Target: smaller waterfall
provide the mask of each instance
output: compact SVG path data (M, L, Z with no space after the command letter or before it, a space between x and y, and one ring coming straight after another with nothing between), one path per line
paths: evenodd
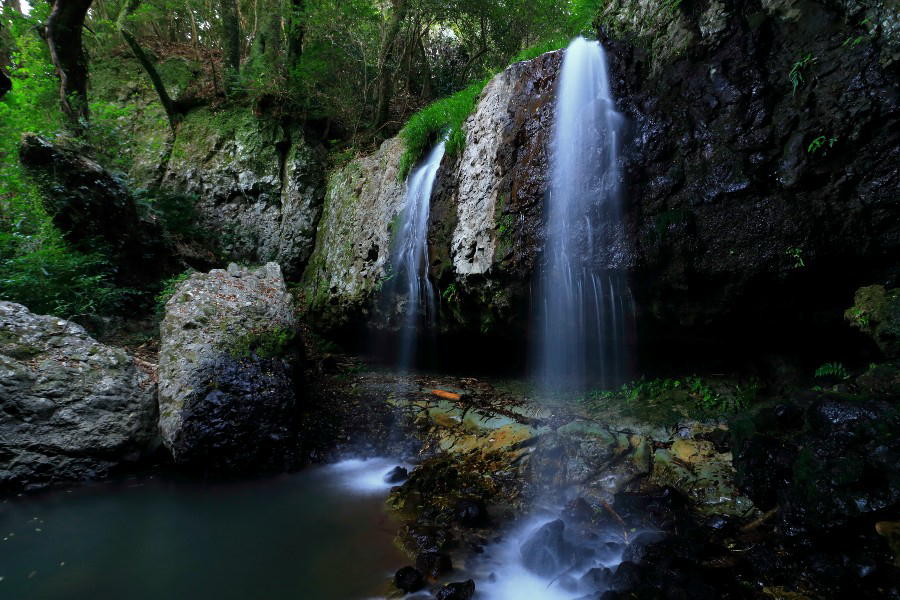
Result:
M407 178L405 207L401 217L401 224L395 235L391 264L393 277L390 296L397 299L405 296L400 332L397 365L403 369L411 368L415 363L420 329L426 328L433 324L436 311L434 290L428 275L429 258L427 237L432 189L440 163L444 155L445 142L441 141L431 151L423 162L415 168Z
M582 387L589 382L615 386L627 374L625 348L632 308L630 293L622 275L609 269L614 264L620 227L620 173L618 157L623 117L616 111L609 84L605 57L600 43L576 37L566 50L559 77L551 152L551 175L549 195L545 211L546 232L545 255L539 284L538 313L540 337L536 355L539 376L544 385Z

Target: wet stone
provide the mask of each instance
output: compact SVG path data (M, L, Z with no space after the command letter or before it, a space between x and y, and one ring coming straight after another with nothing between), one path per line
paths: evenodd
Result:
M438 600L469 600L474 596L475 590L475 582L471 579L464 582L456 582L447 584L438 589L434 596Z
M392 484L396 484L401 483L408 478L408 470L401 466L396 466L390 471L385 475L383 479L385 483Z
M455 518L460 525L467 527L484 527L488 522L488 516L487 509L484 502L479 499L462 499L457 504L455 508Z
M416 567L427 576L433 578L437 578L446 573L450 572L453 568L451 558L446 554L435 552L422 552L416 558Z
M412 566L405 566L398 570L394 577L394 585L401 590L407 593L418 591L424 587L424 578L421 572Z

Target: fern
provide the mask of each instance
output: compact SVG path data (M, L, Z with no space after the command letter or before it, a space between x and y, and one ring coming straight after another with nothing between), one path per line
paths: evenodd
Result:
M822 365L815 371L815 377L819 378L824 377L833 377L845 380L849 378L850 376L843 364L838 362L830 362Z

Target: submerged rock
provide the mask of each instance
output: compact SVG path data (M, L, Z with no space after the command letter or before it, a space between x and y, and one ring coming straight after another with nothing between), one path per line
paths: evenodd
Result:
M163 440L177 462L211 470L232 472L260 468L282 469L295 461L295 425L298 400L296 374L298 355L292 302L277 264L269 263L257 269L229 266L228 270L213 270L207 274L197 273L180 285L166 306L166 313L162 323L159 376L160 429Z
M0 490L29 489L61 482L104 477L121 464L136 461L150 453L158 445L156 390L151 378L125 351L98 343L79 325L58 317L34 315L20 304L0 302Z
M565 524L560 518L543 525L528 538L522 545L520 549L523 564L526 568L540 576L549 577L556 575L570 567L574 563L576 547L566 540L564 535Z

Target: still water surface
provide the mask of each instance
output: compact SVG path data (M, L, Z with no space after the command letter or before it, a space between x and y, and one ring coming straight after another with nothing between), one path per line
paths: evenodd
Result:
M383 596L390 576L405 560L392 543L397 526L383 509L389 486L381 481L384 474L398 463L387 459L350 460L293 474L244 482L202 483L163 476L88 486L0 503L0 598L48 600L255 599L351 600Z

